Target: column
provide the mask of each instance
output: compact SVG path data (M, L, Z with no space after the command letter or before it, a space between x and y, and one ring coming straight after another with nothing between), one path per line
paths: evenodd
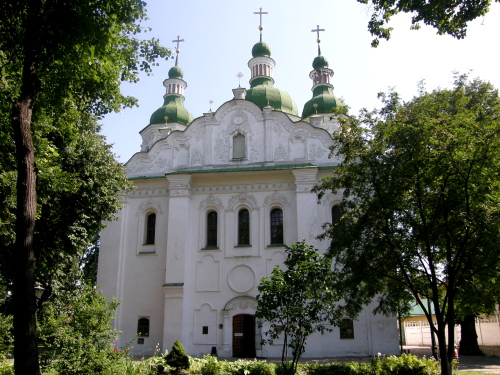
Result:
M316 246L315 236L320 233L320 227L318 222L318 232L310 233L311 225L316 223L318 220L316 213L317 213L317 196L310 191L318 181L317 175L318 171L318 167L308 167L310 168L294 169L292 170L295 177L296 192L297 226L297 230L298 242L305 238L307 243L313 246Z
M185 252L187 251L189 231L190 199L190 189L191 175L186 174L184 175L168 175L170 192L167 234L166 265L165 281L163 288L165 297L164 306L163 350L167 349L170 350L176 339L183 341L188 337L183 336L186 324L184 321L183 304L185 273Z

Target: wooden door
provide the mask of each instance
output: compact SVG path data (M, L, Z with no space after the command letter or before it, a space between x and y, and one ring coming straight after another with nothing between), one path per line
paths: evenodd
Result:
M254 315L244 314L240 314L233 317L233 356L239 358L255 358L255 319Z

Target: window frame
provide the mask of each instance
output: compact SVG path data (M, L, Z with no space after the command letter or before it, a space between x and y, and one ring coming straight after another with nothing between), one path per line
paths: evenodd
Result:
M269 213L269 217L270 223L269 221L270 237L270 245L268 246L285 246L284 243L284 212L282 208L278 207L274 206L276 207L272 207ZM273 217L273 213L278 211L282 212L281 213L281 216L279 222L275 225L276 220ZM277 240L273 239L274 236L273 231L274 233L274 228L277 228L278 232L282 232L277 234L281 236L281 240L280 242L279 240L280 238L276 239Z
M340 332L340 339L354 339L354 328L353 319L349 318L343 318L342 320L342 324L339 328Z
M206 214L206 223L205 230L206 234L205 241L205 249L218 249L218 224L219 216L217 210L213 209L209 209ZM211 219L215 214L215 220Z
M145 245L155 245L156 239L156 226L157 216L156 212L153 211L151 212L146 213L145 222L144 244ZM153 218L152 222L151 222L150 218ZM151 237L151 233L152 231L152 235Z
M247 144L246 139L246 135L240 132L237 132L232 138L232 160L244 160L247 158L247 154L246 145ZM238 149L242 148L242 155L236 155L236 153L235 152L237 148L235 147L237 138L243 140L238 142L242 142L242 147L238 147Z
M251 226L250 211L247 207L243 207L238 210L237 231L237 246L242 247L251 247ZM242 222L245 218L242 218L241 213L246 212L246 217L246 222ZM246 236L246 242L242 240L245 240L244 236Z
M138 337L149 337L150 335L150 318L148 317L139 317L137 321L137 333ZM142 323L147 322L147 324L141 324L142 321ZM148 329L144 329L145 326ZM142 331L144 330L145 332Z

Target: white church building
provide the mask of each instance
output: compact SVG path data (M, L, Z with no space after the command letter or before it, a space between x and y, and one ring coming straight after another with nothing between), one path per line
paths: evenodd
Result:
M251 71L250 88L235 88L231 99L217 109L195 119L184 106L184 91L187 87L182 70L176 63L163 83L166 89L163 106L152 114L149 125L140 131L143 140L140 150L126 164L126 172L136 188L124 197L124 207L119 214L120 220L108 223L101 235L98 275L98 284L106 296L121 300L114 328L121 331L118 347L133 339L133 355L152 355L158 344L161 351L170 350L176 339L181 340L189 355L198 356L216 351L219 357L281 357L281 345L260 346L266 327L260 328L255 318L259 281L270 275L275 265L283 265L285 246L303 240L324 252L329 243L316 239L322 232L322 224L331 220L342 197L327 193L319 202L311 190L321 177L328 175L340 160L328 157L333 143L331 135L338 127L337 113L345 111L345 104L333 95L333 87L330 82L333 72L319 50L311 72L313 98L305 103L301 116L289 94L274 87L273 72L275 65L269 45L261 41L255 44L248 65ZM304 357L359 356L399 353L396 319L372 314L373 306L369 306L355 319L345 318L343 326L309 338Z

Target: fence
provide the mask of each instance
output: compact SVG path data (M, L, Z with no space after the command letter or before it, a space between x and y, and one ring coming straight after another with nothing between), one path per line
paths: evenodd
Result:
M480 346L496 346L500 345L500 315L476 318L476 330L478 337L478 342ZM423 346L431 346L430 326L426 319L425 321L404 321L404 341L406 345ZM454 330L455 332L455 342L459 343L461 335L460 325L456 325Z

